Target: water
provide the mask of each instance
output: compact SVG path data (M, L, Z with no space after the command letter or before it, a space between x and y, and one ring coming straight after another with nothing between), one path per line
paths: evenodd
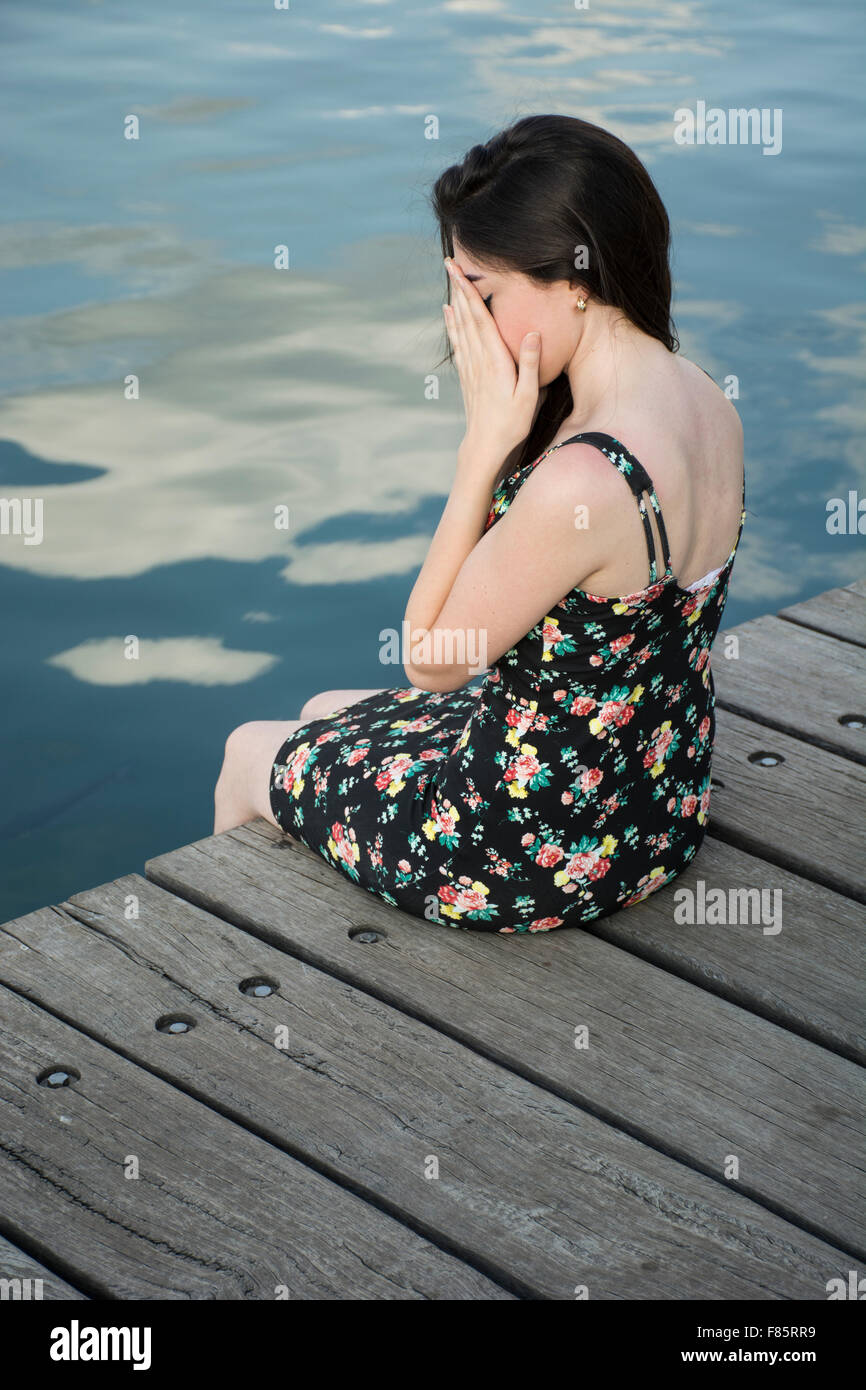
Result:
M295 2L289 13L238 0L84 3L80 0L5 0L0 14L3 48L4 210L0 227L0 286L3 292L0 496L44 498L43 543L0 534L4 668L0 921L143 866L145 859L211 832L213 787L227 731L249 718L295 718L305 698L324 688L405 685L403 669L379 664L379 631L398 626L447 492L463 419L456 379L445 374L440 400L424 400L424 379L441 356L443 276L425 195L440 169L511 120L537 110L572 113L608 126L634 146L654 175L675 225L676 318L684 352L716 377L737 376L747 445L747 520L725 619L733 624L859 577L862 542L826 532L826 500L863 487L863 293L852 281L866 248L866 220L854 154L862 120L854 85L863 68L863 22L857 5L653 3L618 0L577 11L563 1L481 0L441 4ZM676 146L672 112L697 104L783 110L783 151L766 157L759 146ZM289 246L290 270L272 268L277 244ZM127 115L139 116L140 140L122 138ZM140 399L123 399L127 375L139 376ZM139 638L139 660L124 659L125 638ZM424 139L427 116L439 118L439 139ZM274 526L278 507L289 507L289 530Z

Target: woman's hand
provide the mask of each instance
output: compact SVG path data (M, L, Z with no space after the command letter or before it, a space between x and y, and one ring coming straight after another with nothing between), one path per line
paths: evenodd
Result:
M474 285L449 258L445 262L452 283L453 303L442 307L460 381L466 416L466 442L479 447L487 457L498 458L499 463L526 438L532 427L540 402L538 376L540 357L540 335L528 333L520 344L517 368L492 316Z

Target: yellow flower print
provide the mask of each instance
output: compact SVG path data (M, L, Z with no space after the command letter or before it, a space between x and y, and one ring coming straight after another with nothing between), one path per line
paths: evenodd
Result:
M628 703L636 703L640 699L644 692L645 687L639 684L634 689L629 697Z
M518 748L520 744L520 739L523 734L534 725L538 707L538 700L531 700L527 707L514 708L513 715L519 722L508 729L505 740L510 746Z
M529 743L522 743L520 747L520 756L512 761L505 773L513 773L512 780L505 784L510 795L515 798L526 798L528 794L526 785L539 771L541 766L536 757L537 748Z
M559 630L559 620L548 615L544 618L542 627L544 647L541 660L549 662L553 659L552 653L555 645L555 640L551 640L546 631L549 627L556 629L558 636Z
M649 771L649 777L661 777L664 770L664 758L673 738L670 732L670 720L666 719L653 734L656 743L651 752L655 754L655 761Z
M441 808L434 803L434 808L437 814L433 817L428 818L422 825L422 830L428 839L434 840L438 834L449 836L455 833L456 825L460 820L460 815L456 808L448 802Z
M485 900L489 894L489 888L483 883L479 881L473 881L469 887L461 883L449 886L447 892L453 898L453 902L441 902L439 908L440 915L455 919L460 920L466 911L479 911L487 907Z
M341 824L335 823L327 842L329 851L335 860L343 862L351 871L360 859L360 848L355 839L354 831L347 832Z
M618 845L618 840L614 837L610 835L606 835L603 840L599 850L600 855L606 857L612 854Z

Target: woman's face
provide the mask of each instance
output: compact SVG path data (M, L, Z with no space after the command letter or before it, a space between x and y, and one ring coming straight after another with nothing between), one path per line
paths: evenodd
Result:
M564 281L542 286L517 271L497 271L476 260L463 249L455 236L453 240L454 260L488 305L500 333L516 364L522 339L528 332L537 331L541 334L540 385L547 385L562 374L576 349L579 336L575 303L578 289Z

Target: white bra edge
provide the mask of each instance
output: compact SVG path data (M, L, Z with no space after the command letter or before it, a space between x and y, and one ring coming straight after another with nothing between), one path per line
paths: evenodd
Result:
M724 569L724 564L707 573L705 576L686 587L686 591L691 592L696 591L712 583Z

